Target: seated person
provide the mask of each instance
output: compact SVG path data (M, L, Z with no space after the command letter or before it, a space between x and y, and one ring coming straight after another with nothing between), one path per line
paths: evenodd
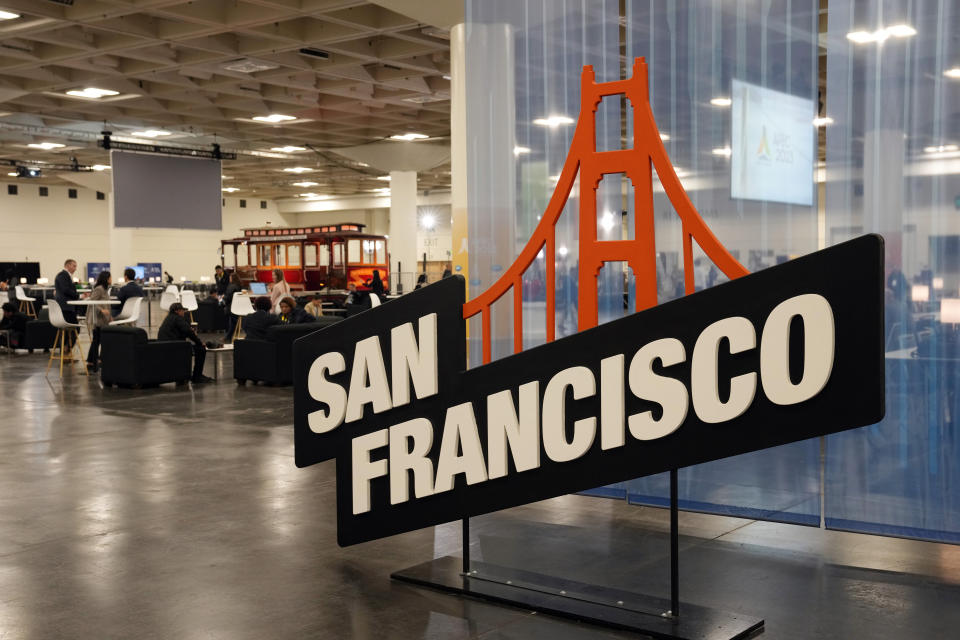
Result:
M112 310L112 315L115 317L119 315L126 300L133 297L144 297L144 290L135 282L136 274L135 270L127 267L124 271L124 285L118 290L117 299L119 302Z
M312 298L304 307L305 312L316 318L323 316L323 310L321 298L320 294L315 294Z
M297 307L295 300L292 297L288 296L281 299L279 304L281 313L279 314L278 319L280 324L291 324L308 323L314 321L314 316L307 312L302 308Z
M247 338L266 340L266 332L269 327L278 323L279 321L276 315L270 313L272 306L270 298L265 296L260 296L254 300L253 304L255 312L244 317L242 321L242 326L244 330Z
M194 365L192 379L193 383L207 383L213 379L202 374L206 352L206 348L184 316L186 311L183 305L177 302L170 305L169 312L158 330L157 340L179 340L188 339L193 343Z
M3 317L0 321L0 329L9 330L9 334L0 335L0 344L12 348L18 348L23 342L26 329L26 324L29 319L26 315L18 311L18 307L13 303L7 302L2 304Z

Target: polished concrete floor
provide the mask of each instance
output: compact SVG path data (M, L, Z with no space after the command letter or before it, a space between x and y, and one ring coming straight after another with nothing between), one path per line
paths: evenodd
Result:
M6 395L0 429L0 639L101 638L227 639L346 638L537 640L636 638L641 637L391 582L390 572L460 550L459 524L450 524L344 549L336 545L334 462L297 470L293 462L291 389L234 385L228 376L217 384L140 390L102 389L96 379L74 374L44 377L44 355L0 355L0 382ZM697 514L681 514L681 597L686 601L765 618L764 639L853 638L960 638L960 548ZM596 498L568 496L473 519L472 551L474 559L664 596L668 585L665 511Z

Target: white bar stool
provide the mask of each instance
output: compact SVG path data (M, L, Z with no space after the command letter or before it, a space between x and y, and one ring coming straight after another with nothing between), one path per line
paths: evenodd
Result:
M70 323L66 321L59 303L53 301L47 305L50 323L58 330L51 350L45 375L49 373L50 366L55 359L59 360L59 374L62 378L64 361L69 361L72 367L76 361L83 361L82 354L79 344L79 334L80 324ZM71 344L69 354L65 353L68 340ZM73 353L74 347L79 354L79 358L74 358ZM85 376L87 373L85 366L82 370Z

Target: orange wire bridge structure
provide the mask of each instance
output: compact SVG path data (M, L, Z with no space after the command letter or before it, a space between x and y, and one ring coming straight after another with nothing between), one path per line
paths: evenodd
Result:
M581 75L581 106L569 152L548 205L530 239L514 262L490 288L463 305L463 317L466 321L480 313L482 338L482 363L491 362L491 309L494 304L511 290L513 298L513 351L517 353L523 350L523 276L541 251L545 249L546 321L546 340L551 343L556 338L556 227L579 174L579 211L578 330L582 331L598 324L598 301L597 278L605 262L626 261L635 275L635 312L657 305L657 276L652 169L656 171L665 192L682 222L683 265L685 293L694 292L694 240L727 278L737 278L749 273L717 239L696 210L683 187L667 153L655 121L649 99L646 62L643 57L635 59L631 78L597 84L592 65L584 66ZM603 175L624 174L630 179L634 193L634 238L625 240L600 240L597 236L597 190ZM596 148L596 111L603 97L625 95L633 106L633 148L598 152Z

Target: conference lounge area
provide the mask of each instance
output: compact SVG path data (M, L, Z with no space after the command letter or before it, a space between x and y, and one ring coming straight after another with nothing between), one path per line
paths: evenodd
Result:
M936 0L705 0L693 2L622 0L0 0L0 241L0 388L0 638L287 638L539 640L674 638L955 638L960 627L960 221L960 6ZM812 268L853 244L874 251Z

